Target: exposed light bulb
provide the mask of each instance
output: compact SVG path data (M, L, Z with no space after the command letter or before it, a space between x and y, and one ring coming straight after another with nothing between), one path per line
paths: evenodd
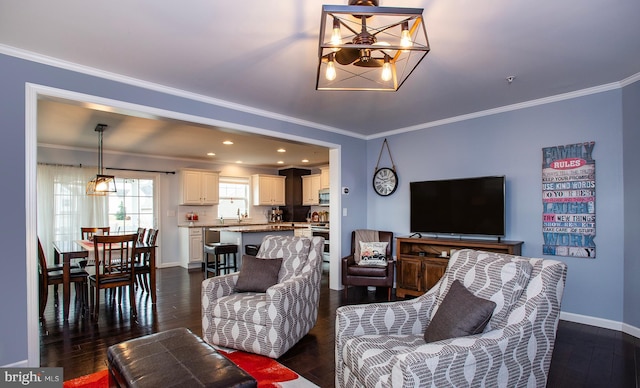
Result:
M412 47L413 44L409 30L408 23L406 21L402 23L401 40L401 46L404 47L409 48L407 47Z
M336 80L335 79L337 75L335 67L334 58L334 54L330 54L328 60L326 67L325 78L330 81Z
M337 18L334 18L333 23L333 28L331 37L330 41L332 45L337 46L341 44L342 40L340 30L340 24Z
M108 185L104 180L100 180L96 185L95 191L107 191L108 189Z
M392 76L392 72L391 65L389 61L389 57L385 55L384 65L383 63L382 69L381 78L383 81L387 81L391 80Z

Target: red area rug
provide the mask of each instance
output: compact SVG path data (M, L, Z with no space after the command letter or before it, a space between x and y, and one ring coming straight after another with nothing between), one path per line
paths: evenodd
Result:
M240 351L222 350L217 350L223 355L229 359L252 376L258 381L258 388L275 388L288 386L297 387L313 387L314 385L291 370L274 360L264 356L252 354ZM109 387L109 375L108 370L102 370L97 372L70 380L64 382L64 388L105 388Z

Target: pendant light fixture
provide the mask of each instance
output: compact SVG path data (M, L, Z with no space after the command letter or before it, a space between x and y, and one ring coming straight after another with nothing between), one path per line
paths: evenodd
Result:
M378 0L349 0L347 6L323 5L319 41L319 55L316 90L360 90L397 91L430 50L421 8L378 7Z
M103 133L109 125L103 124L97 124L95 131L99 133L98 167L98 172L95 178L88 182L86 188L86 194L94 196L104 196L111 192L116 192L115 177L112 175L105 175L103 169Z

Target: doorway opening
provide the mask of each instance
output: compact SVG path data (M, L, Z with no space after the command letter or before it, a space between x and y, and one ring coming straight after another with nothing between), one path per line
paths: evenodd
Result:
M332 192L331 207L340 208L338 189L340 178L340 145L294 135L255 128L249 128L232 123L220 121L204 117L187 115L179 112L163 110L79 93L32 84L26 84L26 123L25 128L26 178L26 208L25 212L27 228L26 255L28 277L27 282L27 306L29 313L27 318L28 352L28 366L39 366L40 355L39 336L37 263L29 258L36 257L37 237L36 206L36 173L38 146L37 128L38 116L38 100L43 99L57 99L84 106L100 106L127 114L135 111L144 116L162 117L175 120L188 121L202 125L223 126L239 131L323 146L329 149L331 172L331 186L336 188ZM332 238L330 272L331 274L330 287L336 290L339 286L340 222L337 211L330 213L334 226L331 231ZM161 212L157 223L162 226L163 218Z

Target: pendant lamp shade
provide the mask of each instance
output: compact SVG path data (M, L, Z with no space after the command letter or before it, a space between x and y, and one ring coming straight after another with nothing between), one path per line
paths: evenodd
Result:
M99 133L98 168L98 172L95 178L89 181L86 186L86 194L93 196L104 196L111 192L116 192L115 177L112 175L105 175L103 169L103 133L107 126L106 124L98 124L94 130Z

